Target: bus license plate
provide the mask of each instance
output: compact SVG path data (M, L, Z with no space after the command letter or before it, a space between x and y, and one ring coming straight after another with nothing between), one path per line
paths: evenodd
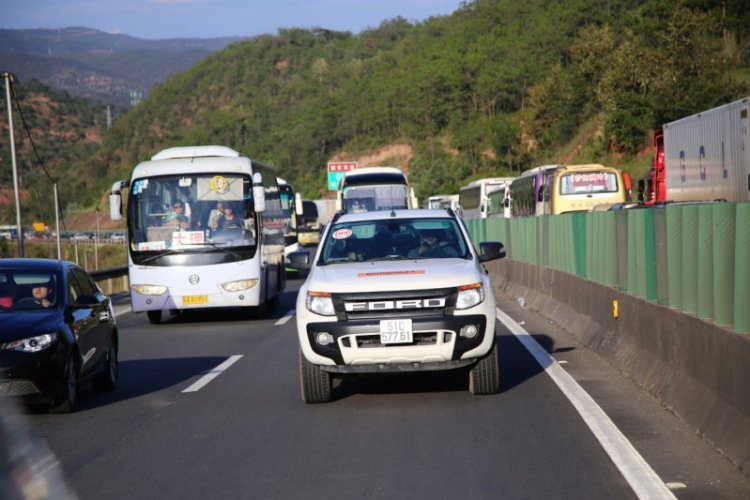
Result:
M412 319L395 319L393 320L381 320L380 325L381 343L385 345L392 344L410 343L413 342Z
M182 301L183 305L199 305L208 303L208 295L198 295L196 296L183 296Z

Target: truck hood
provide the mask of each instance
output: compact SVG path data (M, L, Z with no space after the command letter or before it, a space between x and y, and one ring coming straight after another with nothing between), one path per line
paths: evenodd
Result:
M334 293L350 293L386 290L414 290L434 288L442 288L465 285L482 281L474 260L466 260L458 259L443 259L384 261L368 263L345 263L316 267L308 282L309 290Z

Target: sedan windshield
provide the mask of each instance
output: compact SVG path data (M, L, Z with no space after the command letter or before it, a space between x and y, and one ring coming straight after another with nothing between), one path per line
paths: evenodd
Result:
M58 284L56 274L33 271L7 270L0 270L0 312L28 309L43 309L55 307L59 302Z
M419 259L430 258L466 258L471 254L455 220L438 218L426 218L424 219L387 219L371 221L338 223L332 227L324 243L319 263L324 265L342 262L365 262L383 260Z

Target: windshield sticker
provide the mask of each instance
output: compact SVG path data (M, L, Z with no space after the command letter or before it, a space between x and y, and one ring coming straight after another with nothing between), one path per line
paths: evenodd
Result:
M225 177L221 176L222 175L217 175L212 178L210 182L210 186L213 191L220 194L226 194L230 188L230 184Z
M157 251L166 250L166 241L152 241L150 242L142 242L138 244L138 251Z
M340 229L334 232L332 237L337 240L349 238L352 234L352 230L347 228L345 229Z
M203 231L187 231L183 232L173 232L173 239L172 243L174 247L177 247L185 245L188 246L192 245L203 244L205 240L205 236Z
M392 271L378 272L358 273L357 277L370 277L383 276L406 275L422 275L427 272L424 270L410 270L408 271Z

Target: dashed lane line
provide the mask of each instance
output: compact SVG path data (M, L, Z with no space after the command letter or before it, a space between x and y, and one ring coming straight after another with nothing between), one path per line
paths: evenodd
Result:
M196 392L202 388L225 371L232 365L244 356L242 355L233 355L201 378L190 386L182 391L183 393Z
M286 323L295 315L296 311L297 310L294 309L287 311L287 313L275 323L275 326L283 325Z

